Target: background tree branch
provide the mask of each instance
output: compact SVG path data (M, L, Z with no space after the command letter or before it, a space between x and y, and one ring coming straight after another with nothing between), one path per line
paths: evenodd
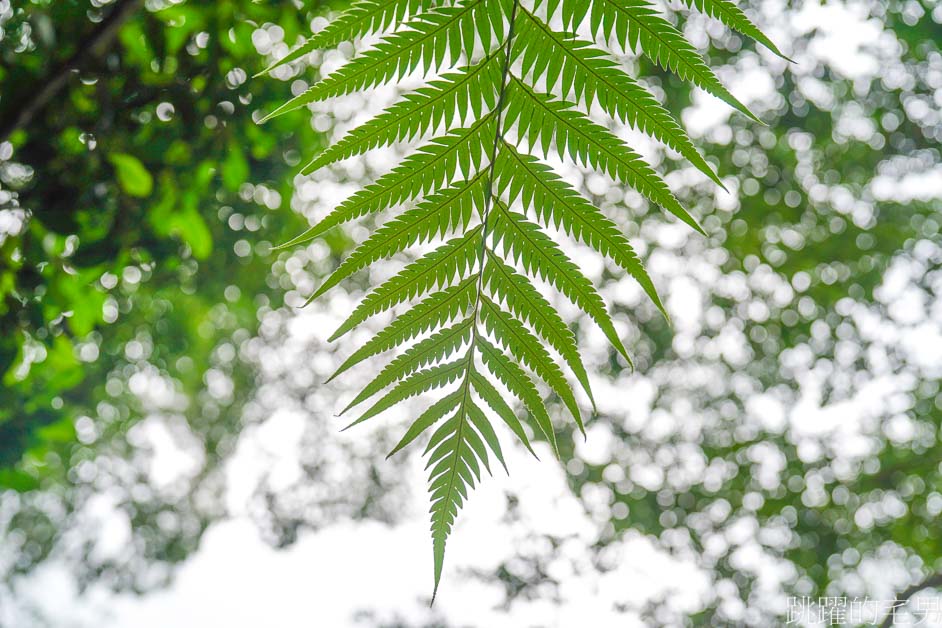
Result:
M112 42L123 24L142 4L141 0L117 0L111 11L102 21L98 23L85 40L81 42L73 54L64 61L54 66L49 73L36 88L30 88L0 119L0 142L4 141L16 130L30 123L34 116L52 100L67 83L71 73L81 68L88 59L102 54Z
M881 628L888 628L893 625L895 618L896 611L901 608L915 595L921 591L926 589L942 587L942 572L936 572L918 583L912 585L904 590L896 596L894 602L903 602L898 606L893 608L886 616L881 624Z

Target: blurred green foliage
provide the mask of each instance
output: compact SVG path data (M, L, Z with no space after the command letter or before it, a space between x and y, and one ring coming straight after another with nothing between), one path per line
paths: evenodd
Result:
M252 395L254 374L239 354L239 343L255 335L261 310L280 307L284 290L272 276L269 248L307 224L289 209L292 176L301 157L318 151L322 140L302 112L260 128L252 114L284 98L278 80L249 81L275 45L293 44L308 28L317 6L300 10L294 3L222 2L117 2L103 6L87 0L38 1L0 4L0 122L12 120L76 51L81 51L97 24L111 12L133 4L116 37L95 49L82 52L78 71L68 73L64 89L0 145L0 477L0 487L21 492L8 547L19 554L16 569L28 569L46 555L74 509L96 489L109 485L105 466L94 479L81 471L85 462L104 456L132 456L128 435L136 423L154 411L180 413L203 450L207 475L231 448L240 428L242 403ZM149 489L142 470L136 470L121 481L133 489L119 503L135 523L143 555L160 562L186 557L217 505L186 493L170 500ZM173 513L177 520L163 537L149 533L160 513ZM164 397L147 400L154 381L168 384ZM129 471L117 464L109 469L116 477Z

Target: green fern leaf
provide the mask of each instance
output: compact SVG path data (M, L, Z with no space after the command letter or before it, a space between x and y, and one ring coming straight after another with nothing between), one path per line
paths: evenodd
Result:
M405 343L417 336L448 322L467 312L471 307L476 295L477 276L472 276L458 284L432 294L414 307L401 315L350 356L331 376L327 382L366 359L392 349Z
M595 102L613 120L645 133L682 156L719 185L719 178L672 115L634 78L616 63L608 46L574 37L578 30L645 54L663 67L752 116L726 88L683 35L646 0L534 0L529 10L517 0L359 0L350 10L272 67L297 60L314 50L377 34L380 41L267 116L434 71L436 76L348 134L308 163L302 174L402 141L425 141L389 172L336 206L325 218L283 246L304 244L349 221L395 209L395 214L374 229L312 294L315 299L354 274L417 246L450 237L369 291L329 339L334 341L376 315L403 306L397 317L348 356L330 379L381 353L403 348L353 399L344 412L380 395L351 427L428 391L449 388L413 420L389 456L425 436L431 507L435 597L440 583L446 544L461 506L494 458L507 470L493 415L533 454L528 431L541 435L559 457L556 429L536 383L543 381L585 432L580 409L564 370L568 367L592 402L589 380L573 331L533 282L546 282L594 321L618 353L631 361L598 290L547 232L556 229L584 244L632 276L660 310L664 310L653 283L624 234L613 221L554 172L544 160L552 149L560 159L608 175L702 232L658 173L608 129L586 115ZM683 0L692 6L781 54L730 0ZM504 396L519 400L529 425L524 424Z
M656 63L678 75L681 79L689 80L709 93L719 98L760 124L762 123L748 108L732 95L720 81L694 48L677 29L644 0L610 0L613 6L628 18L628 40L635 51L641 50Z
M453 526L458 511L467 498L468 490L475 485L475 476L480 477L475 455L468 442L468 435L471 429L466 407L470 402L466 386L456 417L443 424L449 428L449 432L432 453L430 460L439 460L438 464L429 472L429 480L431 499L431 528L433 547L435 587L433 594L433 600L438 591L444 558L445 544Z
M262 120L264 121L313 103L374 87L396 80L420 70L425 75L433 69L446 67L446 56L451 55L450 64L455 65L461 52L460 43L448 40L460 20L471 19L476 3L460 7L441 7L424 13L405 24L404 30L389 34L373 48L348 63L307 90L276 109Z
M354 219L386 209L390 206L410 200L436 189L452 177L460 164L467 177L474 177L484 156L486 134L493 133L493 116L487 115L470 127L453 131L442 137L433 140L408 157L397 167L345 201L320 222L295 238L277 248L281 249L309 242L334 227Z
M477 405L469 404L468 409L471 422L489 448L501 464L507 474L509 473L499 440L497 435L483 411ZM486 455L481 455L479 450L479 457L481 457L482 461L486 461Z
M483 172L470 181L457 183L443 192L431 195L423 200L419 205L380 227L347 258L325 281L310 298L315 299L353 273L382 258L387 258L410 247L467 227L471 219L475 207L482 207L485 194Z
M508 89L507 124L517 123L518 132L532 144L540 140L544 154L548 152L551 142L555 141L557 151L561 159L567 154L576 162L601 170L613 178L630 185L652 202L663 207L699 232L705 234L700 226L680 204L661 177L644 161L608 130L595 123L571 104L535 91L515 78Z
M496 388L484 377L474 371L471 375L471 380L474 390L511 430L534 457L538 458L533 450L528 437L516 415Z
M534 224L528 221L523 215L511 211L498 201L495 205L498 211L493 220L492 233L495 247L502 246L505 253L511 256L514 262L522 264L527 273L550 283L596 322L613 346L631 363L630 358L615 329L602 299L590 281L553 241Z
M556 437L552 422L536 387L524 371L514 362L487 340L479 337L477 345L481 353L482 362L490 371L511 393L515 397L521 401L534 418L538 428L547 440L558 459L559 454Z
M561 0L561 12L568 31L574 32L588 16L590 20L591 31L595 36L602 34L607 41L612 41L613 34L623 50L632 50L643 53L663 68L677 74L682 80L688 80L756 121L762 123L748 109L727 90L696 50L672 24L667 20L646 0L595 0L589 4L583 0ZM534 0L535 9L546 3L553 14L555 2L548 3L543 0Z
M335 46L345 41L386 30L403 20L406 16L415 14L433 3L427 0L359 0L351 8L286 56L272 64L261 73L267 73L278 67L298 60L314 51Z
M441 360L469 342L472 334L473 319L467 319L459 323L439 331L415 345L388 364L347 406L340 414L343 414L372 396L390 384L404 378L424 366Z
M729 0L682 0L685 4L719 20L730 29L735 30L761 44L778 56L789 61L793 61L782 54L775 44L753 23L739 7Z
M573 372L594 405L594 401L586 371L581 359L575 337L560 316L527 279L502 262L494 253L487 250L487 261L483 274L483 284L496 299L504 301L515 316L528 324L551 346L561 355Z
M424 392L445 386L458 380L467 369L467 359L463 358L458 360L430 367L413 373L404 379L353 422L343 429L348 429L375 416L399 403Z
M551 387L554 392L559 395L576 421L580 429L584 434L584 427L578 405L562 372L536 337L522 324L516 319L508 315L497 305L486 297L482 296L481 319L484 329L495 338L520 362L524 364Z
M465 120L470 112L476 120L486 111L496 107L496 90L501 78L498 57L487 57L472 67L464 68L458 72L446 74L426 87L404 96L404 100L395 104L378 116L358 127L316 157L304 170L312 172L337 161L361 154L369 150L397 142L414 139L442 125L450 122L457 110L460 120Z
M405 434L389 454L387 455L387 459L407 446L425 431L430 428L455 408L460 397L465 392L460 389L434 403L421 414L410 427Z
M496 182L499 190L507 194L510 201L521 198L525 206L532 209L542 223L563 229L567 233L613 261L635 279L664 316L668 316L652 281L628 241L616 225L599 210L553 172L551 168L529 155L518 153L511 145L504 143L500 155L505 160L498 163Z
M368 294L352 313L331 336L331 340L335 340L367 319L400 303L426 293L436 288L448 285L457 276L462 279L466 272L470 272L477 260L482 225L478 225L463 236L452 240L408 265L404 269Z
M556 33L538 18L523 10L525 18L521 23L532 31L532 45L519 45L516 54L521 60L523 76L530 73L545 80L547 92L558 86L564 95L571 92L589 108L596 100L603 110L614 119L626 123L651 136L680 154L719 185L725 187L711 166L704 160L683 129L649 91L628 75L602 51L594 47L591 43ZM557 69L554 73L549 71L554 63Z

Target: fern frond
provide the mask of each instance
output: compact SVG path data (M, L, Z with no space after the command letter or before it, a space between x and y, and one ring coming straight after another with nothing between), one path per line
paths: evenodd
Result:
M469 342L472 335L473 319L466 319L456 324L439 331L418 343L398 356L383 369L344 409L342 415L394 382L400 380L427 365L441 360Z
M484 329L502 345L520 362L525 365L546 383L562 400L576 421L580 429L584 434L584 426L576 400L562 372L536 337L521 322L505 313L498 305L483 295L481 301L480 316Z
M478 225L461 237L452 239L435 250L412 262L397 274L370 292L351 314L332 335L330 339L335 340L370 317L395 306L404 301L415 298L438 287L445 287L455 278L464 278L466 272L470 272L478 258L482 225Z
M509 473L499 440L497 435L483 411L476 404L469 404L468 407L470 419L473 426L501 464L507 474ZM478 449L479 457L486 463L486 456L482 455Z
M281 59L272 64L261 73L267 73L283 65L296 61L317 50L333 47L343 42L387 30L410 15L414 15L434 4L429 0L359 0L352 7L311 37L303 44Z
M550 445L555 455L559 456L558 447L554 429L544 403L531 379L519 366L488 341L478 337L477 346L481 354L482 361L486 368L509 390L512 395L521 401L533 417L539 429Z
M672 24L661 15L646 0L603 0L603 4L607 2L628 19L628 40L635 51L641 51L664 69L674 72L681 79L691 81L705 91L722 100L756 122L763 123L748 108L732 95L716 76L697 51Z
M420 204L384 224L359 246L344 261L322 284L311 298L316 298L350 275L382 258L388 258L410 247L467 227L475 209L483 206L486 193L483 184L485 180L483 171L469 181L460 182L439 193L428 196Z
M446 323L467 312L471 307L476 294L477 277L472 276L455 286L451 286L430 295L410 310L398 317L355 352L332 374L327 382L366 359L399 346L419 335Z
M518 44L515 54L521 61L522 74L544 79L548 93L559 87L564 97L571 92L589 108L596 100L603 110L614 119L627 124L651 136L680 154L719 185L725 187L711 166L705 161L684 130L671 115L646 88L628 75L605 53L587 42L557 33L535 16L524 10L521 25L532 32L529 45Z
M508 124L517 123L517 131L533 145L539 142L545 155L554 141L560 159L567 155L578 163L603 171L614 179L629 184L650 201L662 207L701 233L705 234L699 225L677 200L662 178L639 156L608 130L594 122L571 104L537 92L515 77L509 86L506 120Z
M468 442L468 436L471 430L467 407L471 402L468 387L466 383L456 416L443 424L447 429L436 449L431 451L430 462L438 460L438 464L429 472L429 487L431 498L431 528L433 547L435 588L433 592L433 599L437 593L444 558L445 544L450 533L458 512L468 494L468 489L475 486L475 478L480 476L475 455Z
M528 274L550 283L598 324L610 342L630 364L631 360L616 331L602 299L591 282L553 241L536 225L520 214L509 210L502 202L495 202L495 208L499 211L494 215L491 231L495 248L499 247L517 263L521 264Z
M430 9L404 24L403 29L390 34L372 48L275 110L261 122L313 103L394 82L419 71L424 76L434 70L442 71L456 65L462 56L462 42L476 32L484 44L485 50L489 51L492 39L499 38L504 23L499 0L478 0Z
M717 97L757 122L761 122L754 114L729 92L691 43L646 0L595 0L589 4L583 0L562 0L559 8L568 31L575 31L589 17L592 35L603 35L606 41L611 41L613 35L622 49L643 53L660 66L676 74L679 78L690 81L705 91ZM535 9L547 3L553 13L556 1L534 0Z
M471 382L475 391L485 402L511 430L534 457L538 458L533 450L528 437L515 413L503 398L500 392L484 377L475 371L471 373Z
M506 302L509 309L519 319L527 323L555 350L560 354L573 372L594 405L594 400L586 371L580 356L575 336L555 310L529 281L500 260L492 251L487 250L487 262L483 270L482 283L496 299Z
M344 429L348 429L373 417L401 402L422 393L445 386L458 380L468 368L467 359L463 358L458 360L433 366L413 373L398 383L393 389L380 399L356 420Z
M434 68L443 69L446 55L451 55L450 65L457 63L462 48L453 41L449 47L448 36L453 33L457 22L468 17L471 10L469 6L459 7L442 7L429 11L406 23L404 29L387 35L371 49L351 61L266 116L262 121L275 117L313 103L374 87L400 79L420 69L424 76Z
M497 167L495 182L500 192L507 194L510 203L520 197L526 207L532 209L543 224L561 228L569 235L589 246L618 265L637 281L651 300L666 317L668 316L652 281L630 244L616 225L597 208L553 172L551 168L530 155L519 153L511 144L503 143Z
M403 347L352 400L343 413L379 396L351 427L430 390L447 389L413 420L389 456L425 436L434 560L434 600L441 578L445 546L461 506L494 457L506 469L504 453L490 417L504 424L532 454L529 428L544 438L558 458L557 431L537 384L542 381L585 433L580 409L564 369L571 372L595 405L574 332L534 283L543 281L592 319L618 353L631 362L599 291L547 232L557 229L592 249L632 276L661 311L665 311L650 277L619 226L544 163L552 149L560 159L608 175L701 232L699 225L676 198L660 175L609 129L588 117L595 102L610 119L641 131L676 152L717 183L721 181L672 114L614 59L607 45L616 39L622 52L631 49L753 117L724 86L685 37L646 0L535 0L525 9L518 0L359 0L348 12L274 66L293 61L318 48L369 35L380 35L377 43L267 116L433 71L437 76L352 131L307 164L302 174L403 141L424 142L391 170L335 207L326 217L283 247L306 243L349 221L395 209L396 213L371 232L315 291L312 300L356 273L413 247L449 238L370 290L329 339L334 341L377 314L404 306L398 316L350 354L329 379L381 353ZM730 0L683 0L729 26L780 53ZM573 35L587 22L593 38L607 43L584 41ZM518 417L508 399L517 399L525 411ZM553 27L560 19L567 33Z
M314 171L337 161L361 154L375 148L402 141L410 141L442 125L451 122L456 112L460 120L466 121L469 111L476 120L496 105L496 90L501 79L499 57L493 56L484 59L474 66L450 73L409 94L381 114L353 130L347 135L320 154L304 170Z
M318 223L300 235L276 248L281 249L306 243L320 236L331 228L363 216L384 210L391 206L407 201L434 190L449 181L459 172L469 178L474 176L482 164L487 134L493 134L494 122L493 115L488 114L469 127L452 131L440 138L435 138L402 161L400 165L346 200Z
M426 409L413 423L398 443L390 452L387 456L387 459L408 445L424 432L452 411L453 411L460 397L465 392L460 389L439 400Z
M749 18L739 7L729 0L681 0L687 5L718 20L728 27L760 43L776 55L788 61L793 61L781 53L777 47Z

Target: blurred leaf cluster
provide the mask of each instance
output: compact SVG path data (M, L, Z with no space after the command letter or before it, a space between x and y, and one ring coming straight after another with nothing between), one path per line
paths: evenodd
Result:
M306 223L288 208L291 180L300 157L317 151L322 139L301 114L260 128L252 113L282 97L276 81L249 82L276 47L292 45L308 29L317 6L301 10L293 3L127 1L38 0L0 5L0 121L7 124L28 106L41 86L55 79L66 61L79 53L78 69L67 73L63 89L0 143L0 468L8 546L17 559L14 570L27 570L47 555L73 512L92 495L120 485L127 490L116 503L132 521L138 555L157 562L181 560L193 549L209 517L218 515L220 495L193 488L211 480L216 463L231 449L243 418L240 409L253 392L254 372L242 357L241 344L256 334L261 312L281 306L284 289L271 274L270 243L281 241ZM169 416L183 434L194 435L204 464L189 489L158 495L143 467L131 463L142 447L134 425L154 414ZM129 10L115 37L85 51L94 29L113 11ZM108 564L90 565L101 574Z

